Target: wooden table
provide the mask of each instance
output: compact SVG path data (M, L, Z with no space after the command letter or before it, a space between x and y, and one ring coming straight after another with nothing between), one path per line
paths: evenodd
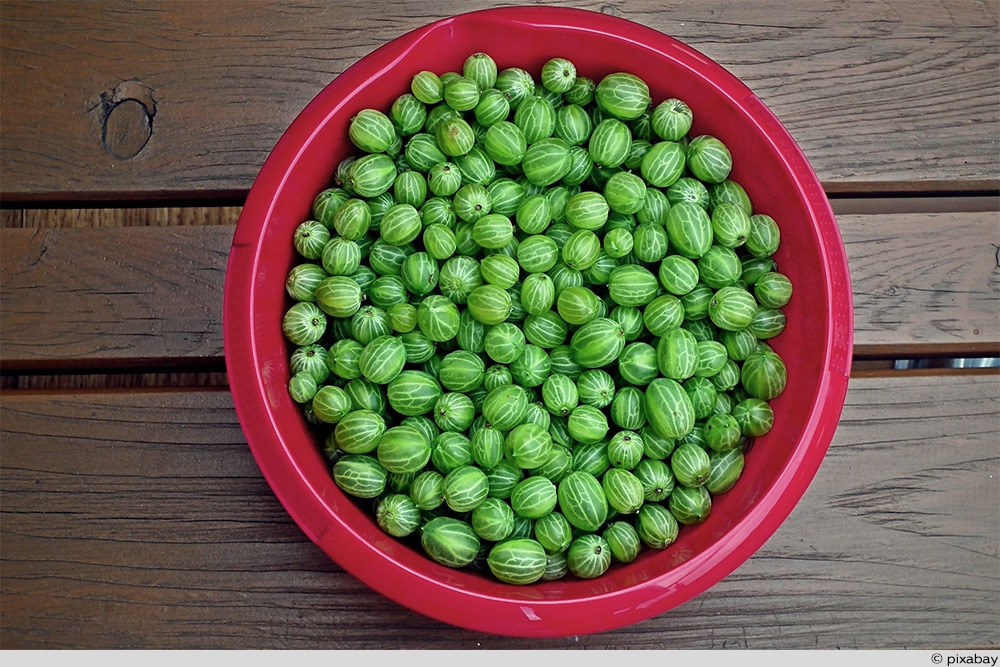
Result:
M0 9L2 67L0 333L2 436L0 648L21 648L819 648L996 649L1000 639L1000 373L952 361L1000 355L1000 20L996 3L972 0L743 2L716 0L578 2L573 5L637 21L683 40L740 76L784 122L816 168L839 218L854 283L857 353L842 421L820 472L789 519L755 556L708 592L667 613L627 628L590 636L532 641L477 634L427 619L375 593L329 560L291 521L255 465L232 406L223 360L222 293L228 250L243 200L266 155L287 125L321 88L361 56L404 32L445 16L499 4L484 1L192 2L5 2Z

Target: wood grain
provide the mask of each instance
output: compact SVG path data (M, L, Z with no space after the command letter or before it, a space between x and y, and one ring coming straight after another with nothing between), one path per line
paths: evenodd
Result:
M0 266L0 308L4 315L0 324L0 336L4 341L4 367L29 369L45 367L78 368L90 365L114 366L125 360L148 369L165 364L194 365L218 360L222 355L222 288L233 228L220 226L174 227L68 228L64 229L2 229L4 261Z
M3 114L0 194L5 199L57 200L195 196L238 196L248 190L270 149L306 103L339 73L380 45L429 22L455 14L505 4L485 1L296 2L87 2L7 0L0 29L0 108ZM744 80L787 126L830 191L995 191L1000 183L1000 160L995 145L1000 132L1000 78L1000 20L995 3L972 0L885 0L881 2L807 0L803 2L705 0L552 3L612 14L651 27L688 43Z
M718 585L682 606L633 626L590 636L531 641L468 632L416 614L366 587L309 541L278 501L251 455L227 389L222 340L222 297L230 243L247 192L274 143L308 101L356 60L401 34L448 15L507 4L482 0L295 1L3 0L0 10L0 293L0 649L882 649L999 649L1000 629L1000 374L994 370L888 370L891 359L1000 355L1000 105L1000 7L984 0L803 0L799 2L714 0L538 2L616 15L677 37L741 77L788 127L819 175L837 213L850 265L855 307L855 364L842 420L820 471L789 518L756 554Z
M1000 375L852 379L841 424L820 471L797 508L761 550L722 582L688 603L642 623L605 634L528 642L465 631L422 617L371 591L328 559L306 539L269 490L245 444L227 391L19 392L0 394L0 431L4 444L0 513L4 525L1 648L498 648L803 648L932 649L1000 646L1000 572L998 566L1000 443L997 439Z
M85 216L52 208L51 213L24 211L44 226L0 229L5 260L0 267L0 327L2 364L5 369L93 368L168 363L172 365L222 363L222 296L233 227L226 224L107 227L75 227L88 221L101 223L104 209L93 209ZM1000 355L1000 270L997 255L1000 239L993 212L840 215L839 220L851 270L855 303L855 343L861 356L948 354ZM154 221L203 217L195 213L170 214L150 208L143 216ZM214 213L216 223L236 222L237 207ZM144 218L137 213L127 215L140 226Z
M929 344L952 347L961 356L962 350L985 356L1000 356L1000 228L997 213L930 213L919 215L839 216L851 273L854 294L855 334L860 354L890 352L893 347L908 346L911 352Z

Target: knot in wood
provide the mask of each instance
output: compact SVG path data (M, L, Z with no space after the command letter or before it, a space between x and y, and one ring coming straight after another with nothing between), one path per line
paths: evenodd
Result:
M153 130L153 120L156 110L151 88L137 81L126 81L101 95L102 118L101 123L101 137L102 145L109 154L118 159L123 160L132 158L139 154L151 138Z

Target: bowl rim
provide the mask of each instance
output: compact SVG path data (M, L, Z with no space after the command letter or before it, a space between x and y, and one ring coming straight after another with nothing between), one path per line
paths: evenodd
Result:
M850 278L843 242L828 199L802 150L766 105L743 83L719 64L675 38L629 20L584 9L540 6L515 6L476 10L434 21L383 44L333 79L295 118L266 159L248 195L235 232L226 273L223 310L223 331L226 363L235 408L252 453L272 489L301 530L339 565L386 597L427 616L467 629L518 636L568 636L611 630L647 619L692 599L723 579L756 552L793 510L816 473L832 439L844 405L853 346L853 310ZM823 376L819 381L819 397L803 431L808 446L798 447L776 479L757 504L710 550L697 554L659 578L636 587L573 600L527 600L469 593L463 587L389 559L340 517L331 516L323 491L310 484L282 437L274 397L267 394L267 370L246 361L261 358L261 338L253 323L254 284L264 250L263 231L274 214L275 197L288 186L287 172L301 157L313 135L309 130L334 115L342 102L330 102L376 73L392 66L419 44L441 32L496 21L535 27L569 28L613 38L653 51L706 78L773 142L786 170L799 188L823 241L820 248L829 276L827 291L830 328L823 342ZM484 613L470 613L467 605L472 596L484 605ZM392 568L373 570L375 560L391 564Z

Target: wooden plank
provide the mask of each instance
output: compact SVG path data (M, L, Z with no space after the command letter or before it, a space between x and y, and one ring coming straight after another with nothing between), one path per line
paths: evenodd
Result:
M997 213L945 213L839 216L852 277L857 353L921 355L921 348L932 345L950 349L950 354L997 356L1000 350L1000 229Z
M0 229L5 258L0 268L0 328L2 364L6 370L135 365L153 361L176 364L220 363L222 355L222 298L232 225L75 228L83 220L101 224L104 209L94 209L85 215L53 209L51 214L27 210L43 227ZM1000 291L996 214L985 212L849 215L839 217L852 275L855 303L856 346L859 356L1000 355L1000 312L995 308ZM239 209L233 207L215 221L235 223ZM154 220L164 218L153 209L145 215ZM181 214L196 219L201 214Z
M192 365L217 362L223 354L222 331L222 288L233 228L229 226L176 226L72 229L2 229L3 262L0 266L0 337L4 342L3 363L5 370L39 368L132 365L141 365L146 370L164 363Z
M375 48L408 31L449 15L506 4L498 2L446 0L434 3L397 0L375 4L357 0L329 3L110 1L92 2L7 0L0 35L3 198L39 200L238 195L247 191L271 147L307 102L342 71ZM573 6L613 14L679 38L724 66L745 81L788 127L831 192L870 190L885 192L996 190L1000 181L1000 159L995 148L1000 129L1000 81L995 75L1000 59L1000 21L995 4L968 0L890 0L876 5L858 0L833 4L819 0L788 3L775 0L735 3L724 0L634 1L611 4L587 0Z
M299 531L270 491L245 444L227 391L7 392L0 394L0 431L4 444L0 511L3 521L0 648L410 648L692 648L794 648L927 649L1000 646L1000 552L998 401L1000 374L952 377L919 376L853 379L835 441L814 481L790 517L756 555L712 589L684 605L635 626L593 636L537 641L512 640L456 629L415 614L373 592L330 561Z

